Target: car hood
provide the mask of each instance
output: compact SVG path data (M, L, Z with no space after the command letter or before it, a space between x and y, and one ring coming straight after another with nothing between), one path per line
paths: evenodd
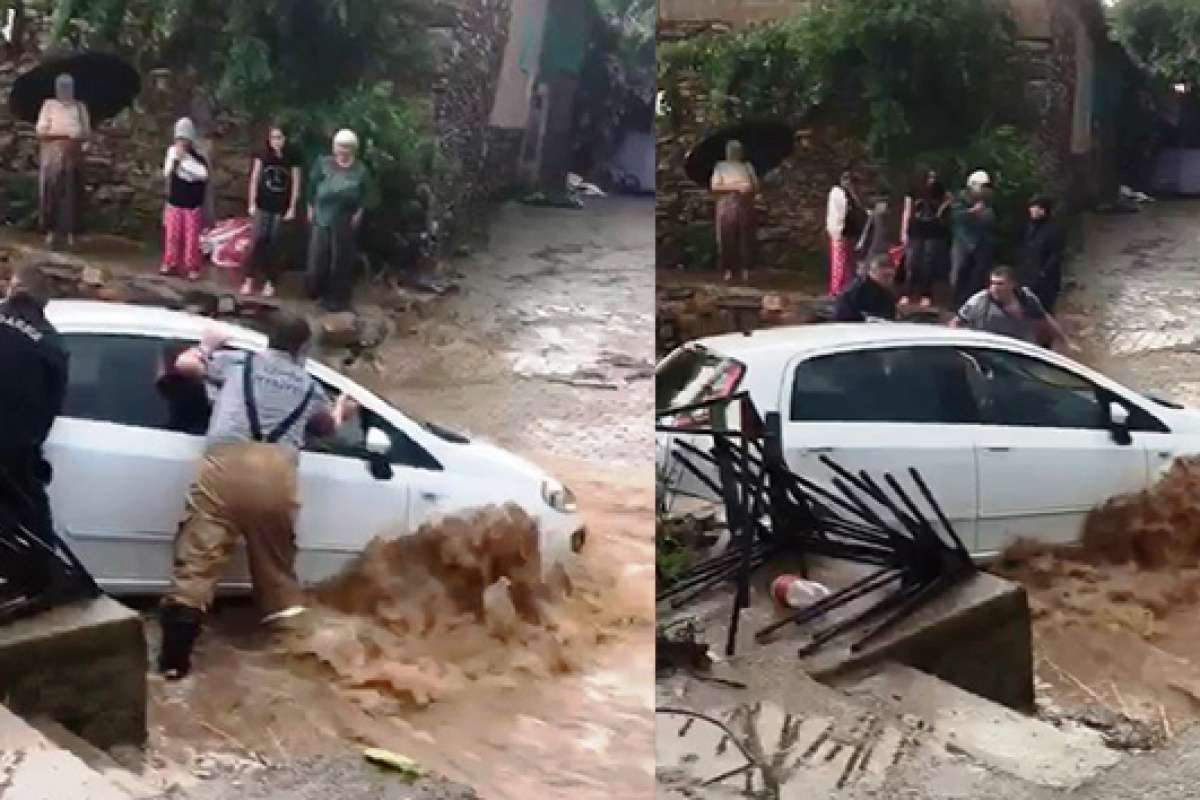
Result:
M1200 434L1200 410L1191 408L1173 409L1155 406L1153 410L1155 414L1164 420L1173 433Z
M540 486L541 481L551 479L550 475L544 470L531 462L511 452L485 440L473 439L469 446L472 460L471 471L486 475L503 474L518 475L534 482Z

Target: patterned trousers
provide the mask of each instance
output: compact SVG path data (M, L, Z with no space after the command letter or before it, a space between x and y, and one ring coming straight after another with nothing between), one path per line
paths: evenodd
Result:
M203 208L187 209L167 205L164 211L164 244L163 267L178 271L181 265L190 273L199 272L202 265L202 256L200 246L200 235L202 226Z
M851 239L831 237L829 295L836 298L855 277L853 246Z

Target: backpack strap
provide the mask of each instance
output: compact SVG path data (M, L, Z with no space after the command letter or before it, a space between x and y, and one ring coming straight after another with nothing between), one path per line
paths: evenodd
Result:
M253 353L247 351L242 369L244 403L252 440L256 442L262 442L263 438L257 406L253 391L252 375Z

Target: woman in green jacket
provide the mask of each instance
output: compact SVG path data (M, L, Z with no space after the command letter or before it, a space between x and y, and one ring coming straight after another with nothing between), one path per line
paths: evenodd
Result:
M351 308L355 266L359 259L356 237L361 225L364 212L375 207L379 199L375 185L366 167L358 157L358 138L352 131L343 129L334 136L332 155L321 156L313 166L310 183L308 217L311 227L306 283L310 297L318 299L325 310L332 312L345 311Z

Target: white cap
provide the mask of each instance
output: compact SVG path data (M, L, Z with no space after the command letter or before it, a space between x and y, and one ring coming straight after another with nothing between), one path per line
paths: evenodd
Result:
M334 146L345 146L354 148L358 148L359 142L357 135L350 129L342 129L337 132L334 137L333 142Z
M194 124L190 119L185 117L178 120L174 128L174 139L185 139L194 143L197 137L197 133Z
M988 173L982 170L978 170L971 174L967 181L967 187L974 189L980 188L992 184Z

